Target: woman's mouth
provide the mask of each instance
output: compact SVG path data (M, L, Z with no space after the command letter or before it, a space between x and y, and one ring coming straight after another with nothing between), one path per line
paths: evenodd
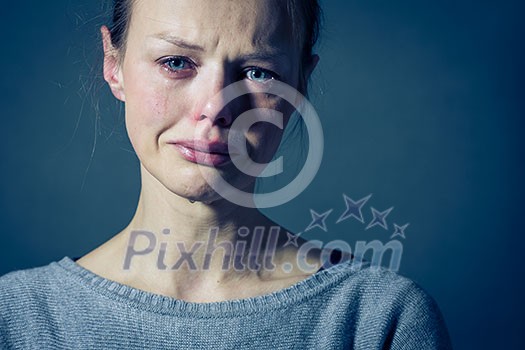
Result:
M228 148L228 144L217 142L195 141L178 141L174 142L171 142L179 152L183 158L190 162L203 165L216 167L225 165L231 162L230 154Z

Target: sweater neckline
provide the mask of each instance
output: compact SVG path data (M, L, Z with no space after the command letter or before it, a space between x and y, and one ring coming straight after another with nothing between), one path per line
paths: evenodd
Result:
M280 308L285 308L291 304L300 303L326 291L357 270L357 266L351 260L342 262L321 270L290 286L273 292L257 296L245 298L203 303L187 301L142 290L107 279L94 273L78 264L69 257L65 256L53 265L66 271L74 280L90 290L114 301L124 303L135 308L162 314L208 318L216 318L246 315L267 310L274 310Z

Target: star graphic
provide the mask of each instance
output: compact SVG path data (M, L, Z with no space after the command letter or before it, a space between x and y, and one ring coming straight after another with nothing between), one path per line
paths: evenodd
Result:
M373 213L373 218L372 220L365 229L366 230L377 225L378 225L385 229L386 230L388 230L388 226L386 222L386 218L389 214L394 208L395 207L392 207L382 212L380 212L374 208L372 207L371 206L372 215Z
M285 247L289 245L292 245L296 247L298 247L297 239L301 233L299 233L296 235L292 234L288 232L286 232L287 234L287 242L282 246Z
M346 207L346 209L342 215L339 218L336 223L336 224L345 220L351 217L353 217L362 223L364 223L364 217L363 219L362 208L371 197L373 195L371 194L357 201L355 201L349 197L345 194L343 194L344 199Z
M394 224L395 232L392 234L391 239L398 236L403 237L401 238L406 239L405 232L404 233L405 229L409 226L409 223L406 224L402 226L398 226L395 222Z
M310 211L312 217L312 221L304 231L305 232L310 230L314 228L314 227L318 227L322 229L323 231L327 232L327 229L325 221L328 216L332 211L334 209L331 209L321 214L319 214L313 210L311 208Z

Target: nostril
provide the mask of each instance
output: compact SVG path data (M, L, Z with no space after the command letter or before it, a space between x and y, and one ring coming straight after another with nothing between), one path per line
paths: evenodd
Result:
M219 117L217 123L222 126L227 126L228 124L228 120L224 117Z
M208 119L212 122L212 124L224 127L228 126L231 122L230 120L231 119L226 116L216 116L215 118L211 118L205 114L196 114L196 120L199 122Z

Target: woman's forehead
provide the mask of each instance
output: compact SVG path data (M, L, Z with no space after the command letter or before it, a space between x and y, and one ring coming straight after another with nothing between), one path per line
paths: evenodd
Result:
M292 44L291 35L292 27L282 0L158 0L154 1L144 0L137 0L134 6L128 35L130 40L143 40L153 37L166 37L181 38L187 43L209 50L221 47L247 52L255 50L276 51L290 50Z

